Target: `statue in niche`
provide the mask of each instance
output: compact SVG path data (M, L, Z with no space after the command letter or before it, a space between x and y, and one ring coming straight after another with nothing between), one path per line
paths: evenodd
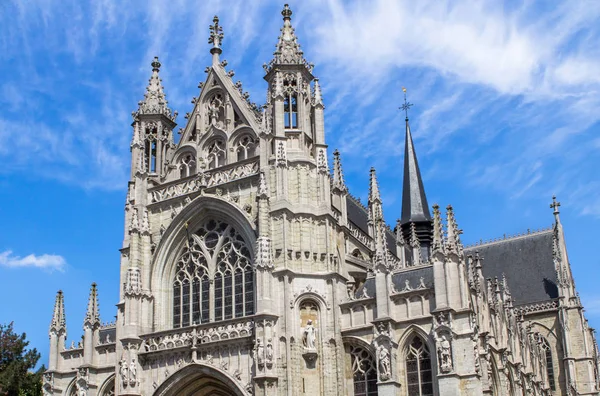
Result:
M273 340L269 339L267 344L266 349L265 357L267 365L269 365L273 363L273 356L274 358L273 352L273 348L272 341Z
M121 360L120 365L120 374L123 385L123 386L127 386L128 378L128 365L126 360L124 356Z
M132 357L129 372L129 382L131 386L135 386L137 382L137 368L136 359Z
M316 330L313 325L311 319L309 319L304 330L303 337L303 345L308 349L315 350Z
M451 346L450 343L446 337L446 335L442 335L441 339L438 340L438 345L437 350L440 364L440 368L442 372L450 372L452 369Z
M260 339L258 339L257 342L256 350L257 354L257 362L259 366L263 366L264 364L264 347Z
M390 354L387 348L383 345L379 345L377 352L379 360L379 366L380 380L385 381L389 379L391 375L391 363Z

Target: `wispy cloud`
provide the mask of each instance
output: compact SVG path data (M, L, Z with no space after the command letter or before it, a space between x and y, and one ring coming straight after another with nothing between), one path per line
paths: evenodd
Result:
M9 249L3 252L0 252L0 266L11 268L39 268L52 271L55 270L63 272L66 265L66 261L62 256L58 255L44 254L37 256L35 254L31 254L24 257L16 256Z

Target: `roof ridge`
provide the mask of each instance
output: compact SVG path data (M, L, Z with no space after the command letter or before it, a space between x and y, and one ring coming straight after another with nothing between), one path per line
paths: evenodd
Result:
M503 237L494 238L489 240L485 241L481 239L477 242L470 244L464 246L464 249L468 249L480 246L487 246L491 245L525 238L530 236L542 234L553 230L553 226L551 224L550 226L543 228L533 230L529 229L525 232L520 233L513 235L508 235L504 234Z

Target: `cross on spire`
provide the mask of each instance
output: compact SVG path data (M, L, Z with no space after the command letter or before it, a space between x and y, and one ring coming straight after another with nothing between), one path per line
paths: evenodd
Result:
M407 122L408 120L408 111L413 105L413 104L408 102L406 93L407 91L405 87L402 88L404 95L404 102L400 108L401 110L405 111L405 115Z
M561 203L556 200L556 196L554 194L552 198L553 200L554 201L550 204L550 208L551 208L555 211L552 213L557 214L559 213L558 208L560 207Z

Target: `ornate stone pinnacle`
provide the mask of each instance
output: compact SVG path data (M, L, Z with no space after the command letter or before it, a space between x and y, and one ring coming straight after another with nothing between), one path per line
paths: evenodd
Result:
M336 149L333 154L334 155L333 168L333 187L338 189L341 192L346 192L347 190L344 179L339 151Z
M283 17L284 20L291 20L291 18L292 12L287 3L286 5L285 3L284 8L281 13Z
M158 72L160 70L161 64L159 61L159 58L156 56L155 55L153 62L151 63L152 69L152 71Z
M213 53L213 50L219 50L220 52L220 47L222 43L224 36L222 27L219 24L219 18L215 15L213 19L213 25L209 26L210 35L208 40L209 44L213 44L213 48L211 49L211 53Z

